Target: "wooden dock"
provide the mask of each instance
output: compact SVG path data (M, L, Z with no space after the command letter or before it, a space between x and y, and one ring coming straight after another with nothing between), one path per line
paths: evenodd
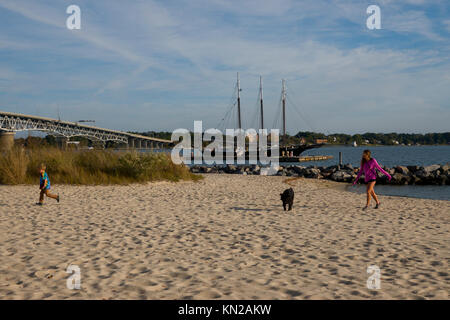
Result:
M279 162L302 162L315 161L319 161L328 160L333 158L333 156L321 155L319 156L313 156L293 157L287 157L285 156L279 157Z

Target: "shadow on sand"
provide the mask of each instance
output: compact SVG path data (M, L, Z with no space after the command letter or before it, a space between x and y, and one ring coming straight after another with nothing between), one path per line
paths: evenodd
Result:
M234 210L243 211L252 211L256 212L261 211L266 211L266 210L254 208L250 208L236 207L231 207L230 209Z

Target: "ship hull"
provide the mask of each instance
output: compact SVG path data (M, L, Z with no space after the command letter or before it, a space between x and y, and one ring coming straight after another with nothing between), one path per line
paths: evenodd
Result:
M322 147L325 144L311 144L309 145L300 145L281 147L278 153L279 155L279 162L283 162L283 159L292 158L298 158L301 154L307 150L318 148ZM245 152L245 161L249 161L249 159L255 159L255 155L258 162L260 161L259 150L253 153ZM243 154L238 154L235 152L230 151L229 154L222 150L223 154L223 160L227 159L227 156L232 157L236 160L241 158ZM267 157L262 160L266 160L272 156L270 147L267 151ZM215 151L211 151L211 157L215 157ZM230 154L233 153L233 155Z

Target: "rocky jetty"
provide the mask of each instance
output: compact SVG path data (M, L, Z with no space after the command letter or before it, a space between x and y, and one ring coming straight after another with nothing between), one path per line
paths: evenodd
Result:
M392 180L389 182L387 177L378 172L378 176L377 183L381 184L408 185L450 185L450 164L440 165L437 164L428 166L399 166L391 168L385 167L383 168L392 175ZM302 177L316 179L326 179L341 182L351 182L356 178L359 168L355 168L349 164L341 166L331 166L327 167L311 166L307 167L298 165L280 166L277 175L282 176ZM196 173L221 173L251 175L259 175L261 171L261 167L257 165L239 165L211 166L195 165L190 168L191 172ZM360 183L364 183L364 174L360 179Z

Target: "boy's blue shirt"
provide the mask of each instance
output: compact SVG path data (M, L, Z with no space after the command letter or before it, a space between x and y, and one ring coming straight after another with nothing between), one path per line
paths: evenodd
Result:
M47 185L45 189L50 189L50 181L48 176L46 172L42 173L44 174L41 173L40 178L40 184L41 188L43 188L45 184L45 180L47 180Z

